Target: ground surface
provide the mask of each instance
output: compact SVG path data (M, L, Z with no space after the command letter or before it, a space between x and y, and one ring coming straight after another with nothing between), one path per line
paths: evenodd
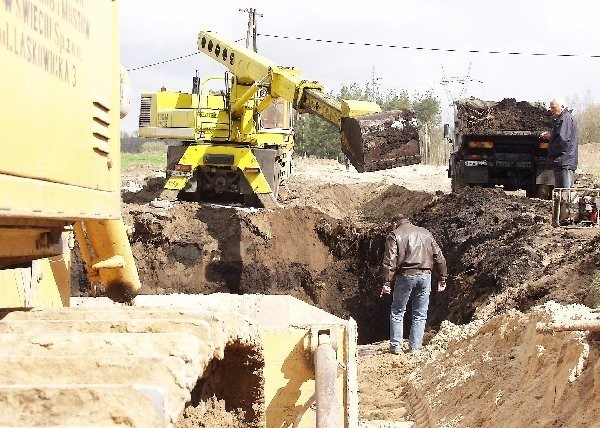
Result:
M182 202L166 210L147 205L160 188L152 170L137 170L124 173L124 218L134 226L133 247L145 293L288 293L341 317L357 319L362 350L359 364L361 415L364 426L395 426L391 421L415 421L417 426L599 426L593 417L600 411L598 341L582 333L564 332L551 335L535 332L535 323L563 317L596 317L584 307L562 305L590 302L590 286L600 263L597 229L554 229L550 224L551 202L526 198L520 193L505 194L501 189L467 189L457 194L449 194L450 182L443 167L417 165L361 174L333 162L300 159L282 200L283 208L272 211ZM404 212L433 233L447 257L450 273L447 292L432 294L425 350L419 355L392 355L385 353L390 300L378 297L381 284L379 269L390 216ZM86 284L80 283L76 292L86 293Z

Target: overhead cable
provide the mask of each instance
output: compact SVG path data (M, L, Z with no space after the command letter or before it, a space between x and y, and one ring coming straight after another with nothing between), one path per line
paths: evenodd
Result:
M164 64L166 63L175 61L190 57L196 55L200 53L200 51L199 51L191 53L170 59L169 59L146 65L127 69L128 72L134 71L151 67ZM244 39L239 39L234 42L236 43Z
M420 47L399 45L378 43L345 41L321 39L315 38L269 34L259 33L256 35L260 36L273 38L322 43L327 43L341 45L390 48L410 50L439 52L460 53L500 54L501 55L549 57L560 57L567 58L571 57L586 58L600 58L600 55L565 53L560 54L556 53L538 52L503 51L493 50L466 50L447 48ZM134 71L159 65L193 56L201 52L195 52L189 54L146 65L128 69L126 71ZM236 43L244 39L237 39Z
M199 54L201 52L195 52L193 53L192 53L173 58L154 63L146 65L128 69L126 70L129 72L138 70L155 66L179 60Z
M401 49L440 52L465 53L499 54L506 55L541 56L554 57L573 57L600 58L600 55L579 54L565 53L561 54L538 52L501 51L493 50L466 50L447 48L420 47L378 43L331 40L303 37L258 33L259 36L275 38L324 43L328 43L342 45L365 46L370 47L380 47Z

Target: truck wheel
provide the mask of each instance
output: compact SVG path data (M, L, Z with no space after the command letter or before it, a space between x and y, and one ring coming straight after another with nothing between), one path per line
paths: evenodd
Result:
M540 185L536 185L536 193L538 198L547 200L551 200L552 198L552 194L553 186L549 185L541 184Z
M544 184L535 185L529 186L526 190L526 197L531 198L537 198L541 199L550 200L551 198L553 186Z
M462 173L462 168L457 168L456 172L451 178L451 191L453 192L457 192L466 187L469 185L465 182L464 177Z

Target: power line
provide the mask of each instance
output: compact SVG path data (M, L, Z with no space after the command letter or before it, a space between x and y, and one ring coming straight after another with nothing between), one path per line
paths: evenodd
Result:
M258 33L259 36L275 38L324 43L328 43L342 45L394 48L398 49L415 50L439 52L464 53L475 53L492 54L534 56L561 57L573 57L600 58L600 55L577 54L569 53L557 54L540 52L536 53L532 52L507 51L485 50L466 50L446 48L442 48L420 47L378 43L362 42L357 42L334 40L318 39L314 38Z
M175 61L183 59L197 55L201 52L199 51L187 54L177 57L164 60L154 63L136 67L125 69L129 72L156 66ZM235 41L235 43L239 42L239 41L243 40L243 38Z
M155 66L164 64L170 62L179 60L193 56L198 54L201 52L196 52L192 53L173 58L146 65L127 69L128 72L147 68Z
M257 33L258 36L282 39L305 41L343 45L373 47L377 47L424 51L456 53L470 53L524 56L575 58L600 58L600 55L565 53L561 54L538 52L501 51L491 50L466 50L447 48L418 47L389 44L364 42L357 42L321 39L315 38L280 35ZM134 71L159 65L197 55L200 52L195 52L186 55L161 61L151 64L128 69L126 71ZM242 38L235 41L236 43L245 39Z

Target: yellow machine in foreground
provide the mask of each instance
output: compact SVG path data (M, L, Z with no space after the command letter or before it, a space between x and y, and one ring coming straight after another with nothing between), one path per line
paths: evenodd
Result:
M226 411L243 416L243 426L347 427L357 425L356 326L288 296L137 296L140 283L120 210L120 112L125 112L128 89L119 68L118 2L113 0L75 1L0 1L0 59L3 69L0 91L4 100L11 100L0 116L0 426L107 427L111 426L172 427L182 419L184 408L200 408L216 400L224 402ZM111 300L70 298L71 254L75 236L91 281L101 281ZM209 150L193 154L205 158L214 153ZM236 158L237 164L253 166Z
M140 284L120 211L120 69L118 61L117 3L108 1L79 3L38 1L25 4L4 1L0 22L0 56L3 70L0 91L4 100L13 100L0 114L1 153L0 160L0 256L2 307L60 306L69 304L69 267L73 233L77 239L93 279L102 280L109 296L118 301L128 301L136 294Z
M200 83L196 77L192 93L162 91L142 95L139 133L141 137L180 140L182 145L169 147L167 165L168 180L164 189L195 195L229 192L242 194L251 200L255 195L264 206L271 206L277 197L279 186L285 183L291 172L291 158L293 147L292 107L301 112L313 113L340 127L342 135L341 147L358 170L362 172L364 163L361 133L354 117L382 111L375 103L360 101L339 101L324 93L321 83L303 80L297 69L280 66L254 52L233 43L212 32L202 30L198 37L198 49L229 69L224 78L210 77ZM220 79L222 89L214 90L211 82Z

